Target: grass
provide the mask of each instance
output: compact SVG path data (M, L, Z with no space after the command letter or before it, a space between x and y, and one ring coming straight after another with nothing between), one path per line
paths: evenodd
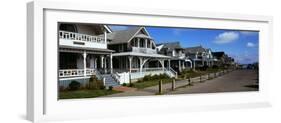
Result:
M181 73L180 74L178 80L186 79L191 78L197 77L201 75L205 75L211 73L219 72L220 71L224 69L219 69L209 68L205 71L194 71L190 70L188 71L184 71Z
M110 90L100 90L102 89L94 90L89 90L83 89L85 90L68 91L63 91L59 92L59 99L67 99L82 98L91 98L103 96L117 93L120 93L120 91Z
M145 81L133 83L133 87L140 89L142 89L148 87L154 86L158 85L160 80L148 80L150 81ZM163 79L162 82L162 84L168 83L172 82L172 79Z

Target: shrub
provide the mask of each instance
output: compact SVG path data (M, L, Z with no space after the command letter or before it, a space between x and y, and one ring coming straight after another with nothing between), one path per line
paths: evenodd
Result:
M137 83L140 83L144 81L141 79L139 79L138 78Z
M82 85L78 82L74 80L75 81L71 81L71 83L69 85L69 89L72 90L78 90L81 86Z
M212 69L213 68L214 69L218 69L219 68L218 65L213 65Z
M113 90L113 86L109 86L109 89L108 90L112 91Z
M205 65L199 68L201 71L206 71L208 67L209 66Z
M134 85L135 84L131 83L130 82L129 87L133 87Z
M59 91L64 91L65 89L65 87L63 86L59 86Z
M91 76L91 79L90 77L89 82L87 86L87 89L102 89L104 85L103 84L102 80L97 80L99 79L95 76Z
M123 83L122 86L127 86L127 84L125 83Z
M142 81L146 81L155 80L165 79L169 78L169 76L165 74L158 74L160 75L156 74L158 75L152 75L154 76L148 75L144 76L144 79L143 77ZM138 80L138 82L142 82L140 81Z
M143 81L147 81L151 80L152 76L149 74L150 75L146 75L143 77Z
M101 86L100 89L103 90L107 87L104 86Z

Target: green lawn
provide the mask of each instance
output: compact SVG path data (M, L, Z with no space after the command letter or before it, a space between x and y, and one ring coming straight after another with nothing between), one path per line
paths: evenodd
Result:
M145 81L133 83L133 87L135 88L142 89L148 87L154 86L158 85L160 80L152 80L148 81ZM163 79L162 82L163 84L172 82L172 79Z
M205 71L196 71L196 72L191 70L189 71L184 71L181 73L180 74L178 77L179 77L178 80L186 79L191 78L197 77L201 75L205 75L209 73L213 73L218 72L224 69L216 69L210 68Z
M116 93L120 93L119 91L111 90L85 90L87 89L83 90L69 91L63 91L59 92L59 99L68 99L83 98L92 98L102 96L108 95Z

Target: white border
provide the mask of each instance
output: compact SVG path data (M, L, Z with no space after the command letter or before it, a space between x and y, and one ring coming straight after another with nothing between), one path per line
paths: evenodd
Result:
M99 6L91 7L94 3L90 1L75 3L64 3L48 1L36 1L28 4L28 19L27 23L28 27L27 33L28 51L27 65L28 69L28 84L27 115L29 120L36 121L54 119L73 119L91 117L104 117L150 113L166 113L182 111L199 110L207 110L215 108L233 108L241 106L252 107L268 105L267 101L268 95L268 82L270 82L270 70L271 66L269 62L272 60L271 54L272 48L272 18L267 16L260 16L214 13L177 11L167 10L159 10L128 8L120 8L104 6ZM57 21L106 23L163 26L216 28L227 29L260 30L260 92L225 93L207 94L193 94L187 95L165 96L132 97L128 98L107 98L67 101L56 101L56 86L54 83L57 78L52 75L56 75L53 70L56 69L56 60L52 56L56 55L57 51L55 26L54 25ZM55 43L51 43L47 41L55 39ZM46 91L45 96L43 92L45 86ZM47 24L48 28L43 27ZM123 17L118 19L114 17ZM62 11L63 10L72 10L70 11ZM44 36L43 31L47 36ZM47 69L43 66L48 66ZM46 83L44 86L44 79Z

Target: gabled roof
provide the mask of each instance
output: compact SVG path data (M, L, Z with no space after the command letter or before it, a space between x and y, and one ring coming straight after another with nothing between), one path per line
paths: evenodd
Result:
M182 47L181 48L180 42L169 42L167 43L163 43L157 44L158 46L163 45L163 48L176 49L181 49Z
M198 52L199 53L206 52L207 50L201 46L197 46L193 47L189 47L184 49L184 53L190 54L188 53L193 54L194 54Z
M171 52L176 49L183 49L180 44L180 42L169 42L167 43L163 43L157 44L158 49L159 47L159 52L162 53L167 52Z
M111 40L109 43L110 44L120 44L129 42L133 37L137 37L146 38L152 39L149 35L145 28L143 27L132 27L126 30L121 30L111 32L113 33L109 33L107 34L107 38ZM139 34L138 32L142 31L140 30L143 30L145 34Z

